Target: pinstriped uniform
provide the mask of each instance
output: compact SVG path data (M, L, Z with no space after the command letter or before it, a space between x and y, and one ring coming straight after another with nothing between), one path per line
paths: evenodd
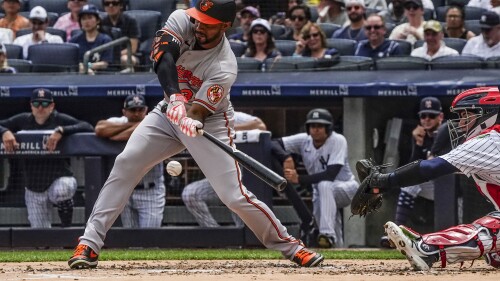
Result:
M336 178L329 181L323 181L312 185L313 189L313 214L319 226L319 232L334 237L336 245L343 246L342 219L338 209L349 205L359 185L352 173L348 162L347 149L347 142L345 137L333 131L323 145L319 148L315 148L311 137L305 133L302 133L282 138L285 150L301 155L307 172L310 175L324 172L329 165L334 165L338 164L342 166Z

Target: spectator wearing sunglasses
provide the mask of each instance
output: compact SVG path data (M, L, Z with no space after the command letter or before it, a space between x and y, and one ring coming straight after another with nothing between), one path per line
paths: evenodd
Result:
M311 15L310 8L306 5L297 5L293 7L288 11L287 19L285 23L286 30L284 34L277 39L284 40L293 40L298 41L301 37L301 32L304 27L305 26L311 23L310 18L311 20Z
M287 19L286 15L286 11L292 10L291 9L296 6L304 4L304 0L288 0L287 3L287 8L281 11L278 11L275 15L271 16L269 20L270 24L276 24L288 26L290 25L290 23L289 19ZM284 22L288 21L287 22L287 23Z
M311 23L302 30L302 39L296 42L296 49L293 55L296 56L300 56L318 58L331 58L334 56L338 55L338 51L334 48L327 48L326 36L319 26L319 25L315 23Z
M331 23L340 25L344 26L348 20L347 14L344 9L345 5L344 0L322 0L318 6L318 16L317 23Z
M38 158L13 159L11 164L19 168L23 180L22 184L25 188L25 199L30 225L34 228L50 228L52 221L51 217L53 205L56 206L62 227L71 226L73 210L73 197L77 187L77 183L70 169L69 158L38 157ZM50 132L43 147L48 151L55 151L60 140L65 136L81 132L92 132L93 128L90 124L55 110L55 103L51 91L43 88L38 88L33 91L30 102L32 112L20 113L4 120L0 120L0 132L6 153L14 153L20 146L16 139L14 133L23 130L42 130Z
M7 52L6 48L4 44L0 43L0 73L15 73L17 72L15 68L11 67L8 65L7 56Z
M234 34L231 34L228 38L229 40L239 42L247 42L249 37L251 36L250 33L250 28L251 24L255 19L260 18L260 11L256 8L252 6L248 6L244 8L236 15L239 20L242 31Z
M63 38L57 35L53 35L47 32L46 31L48 24L48 19L46 10L40 6L35 6L30 12L29 17L32 27L32 33L23 35L15 39L13 43L22 47L23 47L23 56L26 60L28 57L28 48L33 45L45 43L63 43Z
M443 40L444 36L443 32L443 28L439 22L434 20L430 20L425 23L424 28L424 38L425 42L422 47L416 48L411 52L411 56L424 58L428 60L432 60L439 57L446 56L455 56L460 54L456 50L446 46Z
M67 7L69 12L59 17L55 23L54 28L65 30L67 35L66 40L68 43L71 37L71 32L74 30L79 30L80 28L78 17L80 11L83 6L87 4L87 0L67 0Z
M332 38L338 38L349 39L359 41L367 39L366 35L363 29L365 20L365 7L364 0L347 0L345 5L347 13L349 20L349 24L340 29L337 30L333 33Z
M271 32L271 28L269 22L264 19L258 18L253 21L250 28L250 35L248 39L247 45L247 49L245 53L242 57L251 57L257 60L261 61L265 61L266 59L273 58L281 56L281 54L277 48L275 47L274 38Z
M420 102L420 109L418 113L419 123L412 132L412 150L409 162L420 160L427 160L437 156L432 149L439 149L433 145L439 128L443 121L443 115L441 103L436 97L425 97ZM394 222L398 225L405 224L409 221L410 217L415 216L414 211L414 207L417 195L429 200L434 200L434 185L433 181L429 181L422 184L402 188L399 195L396 209L395 220ZM386 248L390 247L387 237L383 236L380 241L382 247Z
M384 19L381 15L373 14L369 15L364 24L364 33L368 39L360 41L357 45L355 53L356 56L361 56L370 57L374 59L392 56L396 56L401 54L399 43L391 40L387 40L385 36L387 31L386 30Z
M0 28L6 28L11 29L13 33L13 38L15 38L17 31L22 29L29 28L30 24L29 20L20 14L21 8L25 3L21 0L2 0L1 6L3 11L5 15L4 17L0 19Z
M405 15L409 22L403 23L395 27L389 37L389 39L394 40L405 40L413 44L418 40L423 40L423 28L425 21L423 16L424 14L424 10L423 5L421 0L406 0L404 3Z
M446 22L444 32L444 37L459 38L468 40L475 36L477 36L471 31L466 29L464 20L465 18L465 12L463 7L458 5L450 5L446 12Z
M496 13L492 11L485 11L481 16L480 20L481 34L472 38L468 40L462 51L462 54L467 54L478 55L485 58L500 56L500 16Z

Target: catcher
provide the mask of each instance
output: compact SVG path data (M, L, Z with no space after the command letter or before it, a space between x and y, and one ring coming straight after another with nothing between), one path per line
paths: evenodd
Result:
M353 214L363 216L379 208L382 202L381 193L391 189L418 184L448 174L460 172L474 179L480 193L493 204L496 210L470 224L459 225L437 232L422 235L404 226L398 226L392 222L387 222L384 227L390 241L408 260L415 270L429 270L435 262L440 261L443 268L449 263L454 263L477 259L483 256L488 264L496 268L500 268L500 128L499 108L500 104L500 90L496 87L479 87L462 92L452 101L451 111L458 114L459 118L448 122L453 149L448 153L430 160L418 160L401 167L391 173L385 174L380 171L384 168L375 166L368 160L360 160L357 164L359 178L363 181L352 202L351 207Z

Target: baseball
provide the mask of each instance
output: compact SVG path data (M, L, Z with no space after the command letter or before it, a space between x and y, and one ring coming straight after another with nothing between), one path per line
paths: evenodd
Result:
M182 164L177 161L171 161L167 163L166 169L167 173L172 176L177 176L181 174L182 172Z

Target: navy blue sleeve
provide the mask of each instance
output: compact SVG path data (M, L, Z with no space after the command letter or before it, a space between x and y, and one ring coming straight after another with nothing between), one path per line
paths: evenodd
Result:
M435 179L439 177L460 171L460 170L442 158L437 157L429 160L424 160L420 162L420 173L430 180Z

